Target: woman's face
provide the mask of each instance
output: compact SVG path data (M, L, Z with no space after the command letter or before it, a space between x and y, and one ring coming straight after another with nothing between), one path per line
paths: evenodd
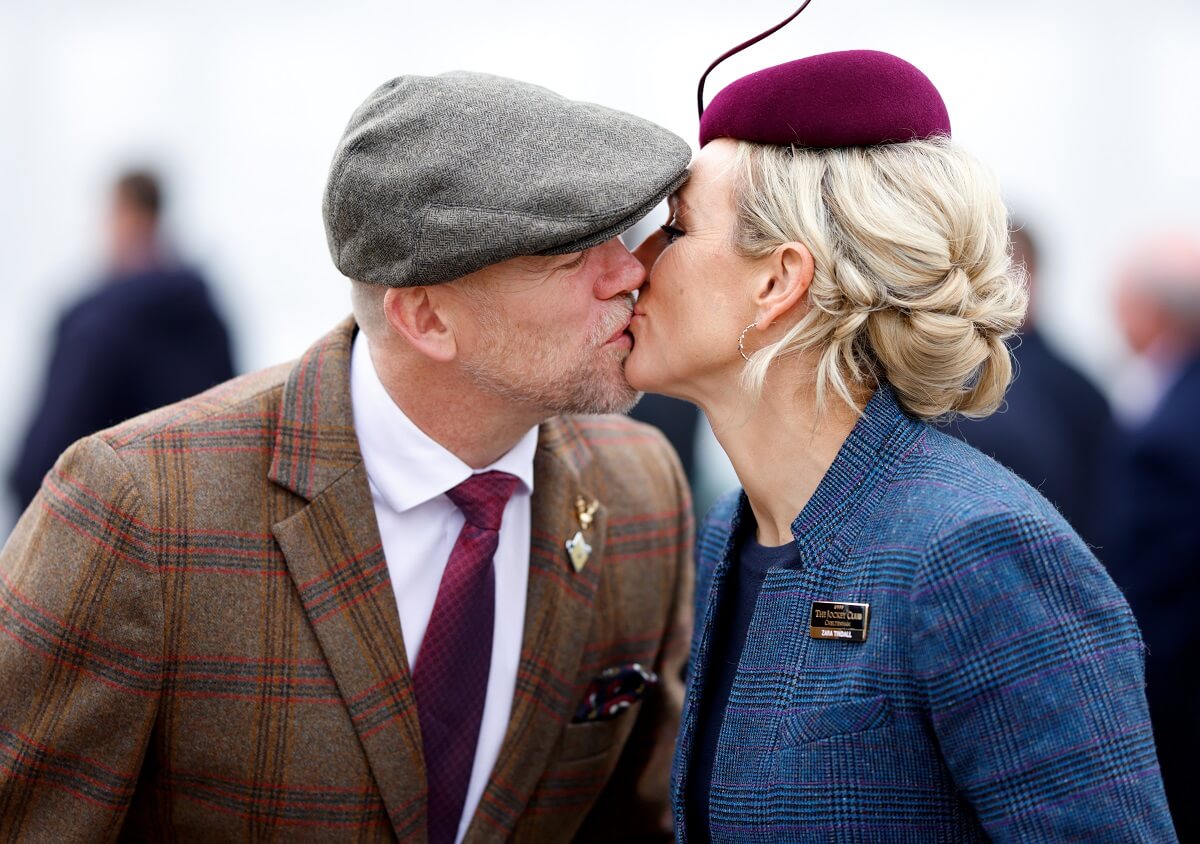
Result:
M692 163L690 180L670 197L670 220L633 253L647 269L647 280L641 288L630 329L635 341L625 369L629 382L638 390L657 392L697 401L738 373L742 360L738 351L738 336L755 315L751 277L756 264L734 251L735 214L730 167L736 147L732 140L716 140L705 146Z

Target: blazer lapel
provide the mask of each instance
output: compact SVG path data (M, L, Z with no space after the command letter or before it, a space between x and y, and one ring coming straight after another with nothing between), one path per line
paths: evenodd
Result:
M350 319L303 356L290 375L284 391L270 477L276 483L309 501L305 507L272 527L311 624L348 709L398 839L424 839L426 821L425 768L411 680L396 606L376 521L368 481L354 433L349 397L349 357L355 326Z
M586 505L598 499L581 484L576 467L580 457L573 451L566 435L567 423L557 418L542 425L535 459L529 582L522 648L513 707L506 736L483 797L466 834L465 842L491 841L510 834L520 818L583 691L576 679L590 628L596 590L603 562L607 520L604 504L598 501L590 528L583 531L575 502L581 497ZM565 543L580 531L591 548L589 559L578 572L570 561Z
M721 554L713 570L703 609L698 615L699 625L693 634L693 645L689 661L689 675L673 766L673 774L671 779L672 803L675 808L676 838L686 840L687 812L680 809L684 806L700 700L703 694L709 660L710 642L721 600L725 591L732 559L735 552L744 508L749 505L742 492L724 542Z

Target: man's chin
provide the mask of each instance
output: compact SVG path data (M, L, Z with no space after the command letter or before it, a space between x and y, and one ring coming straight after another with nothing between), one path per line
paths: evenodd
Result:
M625 414L635 406L644 394L631 387L621 374L618 380L609 383L603 392L595 392L585 398L580 397L567 412L582 414Z

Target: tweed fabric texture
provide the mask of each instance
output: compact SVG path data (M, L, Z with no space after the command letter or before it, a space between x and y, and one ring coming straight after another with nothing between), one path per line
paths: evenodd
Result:
M1024 482L968 446L904 415L887 386L879 388L814 495L791 526L803 560L799 569L772 569L763 584L721 726L709 816L715 842L1169 842L1175 839L1163 793L1144 693L1142 641L1127 604L1098 562L1055 510ZM689 686L674 774L678 841L689 840L682 797L686 792L698 700L705 694L711 628L747 504L741 492L721 500L704 522L699 539L698 617ZM863 643L811 639L808 629L810 607L816 599L870 604L868 639Z
M572 101L539 86L487 74L454 72L432 77L402 76L382 84L354 113L336 151L325 190L323 212L329 247L337 269L354 280L396 287L442 283L516 256L565 254L583 250L614 238L648 213L685 180L692 151L685 140L649 121L599 105Z
M492 651L496 595L493 563L504 509L519 479L501 471L475 474L445 493L464 515L465 521L445 567L419 657L412 674L426 762L429 794L429 840L435 844L453 844L457 835L475 757L488 683Z
M424 841L427 835L425 766L410 669L350 410L348 371L354 324L348 320L293 363L248 376L80 441L60 459L0 555L0 839L60 842L130 840ZM679 464L659 433L620 417L559 417L542 424L535 460L526 623L509 729L465 841L545 842L617 831L646 835L669 821L666 790L690 626L692 573L690 504ZM631 661L654 667L664 681L621 716L600 724L569 723L596 674ZM573 572L562 543L579 529L574 503L580 495L601 502L588 536L594 554L582 572Z

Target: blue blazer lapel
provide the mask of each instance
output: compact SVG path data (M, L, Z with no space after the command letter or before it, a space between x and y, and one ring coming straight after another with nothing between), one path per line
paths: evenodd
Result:
M703 693L712 635L736 545L743 508L747 506L744 493L739 490L735 497L724 499L716 505L706 521L697 547L698 569L695 616L699 621L694 632L688 672L688 682L672 774L672 793L677 839L686 841L686 814L684 798L698 713L698 705Z

